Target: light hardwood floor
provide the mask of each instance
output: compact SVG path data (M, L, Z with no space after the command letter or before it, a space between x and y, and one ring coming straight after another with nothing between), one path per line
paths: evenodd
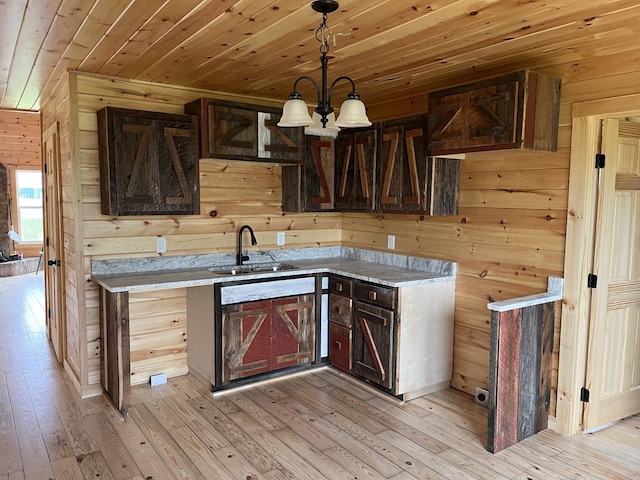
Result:
M485 452L486 408L476 405L469 396L452 389L399 405L358 386L327 369L213 397L189 376L170 379L167 385L133 387L133 405L124 421L103 397L80 400L62 369L57 363L45 335L42 273L0 279L0 358L3 374L0 380L0 479L99 479L103 480L236 479L242 480L371 479L413 480L418 479L640 479L640 415L596 433L565 438L547 430L495 455Z

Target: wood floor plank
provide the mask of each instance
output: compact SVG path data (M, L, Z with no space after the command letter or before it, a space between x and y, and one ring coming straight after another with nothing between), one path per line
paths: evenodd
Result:
M27 478L41 478L45 479L53 476L44 439L33 407L24 376L20 373L6 373L7 386L14 416L19 447L21 453L24 473Z
M171 436L157 420L144 404L139 404L129 408L129 416L138 426L148 441L154 448L166 466L176 478L204 478L193 462L184 452Z
M279 463L257 445L255 441L235 426L228 416L223 414L214 404L203 399L193 399L188 402L193 405L207 421L227 439L231 445L242 445L242 450L243 456L251 462L261 474L283 467ZM223 405L228 405L224 401Z
M7 475L15 471L22 470L22 460L18 443L18 440L16 432L8 432L4 433L0 433L0 475Z
M188 402L191 399L201 397L195 397L183 398L176 396L167 397L161 400L169 407L173 409L183 420L185 425L189 427L200 440L210 449L215 450L229 445L229 440L217 430L210 425Z
M89 429L97 443L114 477L118 479L127 479L141 475L141 473L119 435L107 417L104 413L98 413L84 417L85 421L88 425Z
M75 456L73 457L62 458L55 461L51 462L55 480L84 480L83 472L82 471Z
M426 478L433 479L442 479L446 478L438 474L417 458L412 456L407 452L384 440L382 436L372 433L357 423L339 413L334 414L323 417L337 428L344 431L359 442L375 451L378 455L387 459L401 469Z
M228 472L213 453L211 448L204 444L198 436L186 426L173 429L170 433L172 436L185 452L204 476L203 478L214 480L223 480L230 477L230 472Z
M96 451L78 456L78 464L85 480L93 479L108 480L117 480L112 474L106 461L101 451Z
M102 403L102 411L109 420L112 426L117 433L145 479L151 478L155 480L172 480L174 477L171 471L164 463L152 445L147 439L135 422L123 419L120 413L105 397L101 397Z

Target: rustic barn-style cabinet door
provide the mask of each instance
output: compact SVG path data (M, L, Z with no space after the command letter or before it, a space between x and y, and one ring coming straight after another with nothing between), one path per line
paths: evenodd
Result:
M382 212L422 212L428 210L426 193L427 171L427 115L421 115L383 123L380 131L379 168L378 184L379 188L379 207Z
M527 70L496 78L430 93L428 102L429 120L429 149L432 156L488 150L505 149L526 149L556 152L559 120L560 92L560 79Z
M283 211L288 212L331 211L335 209L335 164L334 139L329 137L305 136L305 152L303 165L294 167L290 166L282 166Z
M281 128L276 125L281 117L281 109L271 107L212 99L202 98L185 105L185 113L198 116L201 127L201 144L202 158L216 158L298 164L302 162L304 147L303 128Z
M315 298L312 294L222 306L222 384L225 385L234 380L314 361L315 357Z
M110 215L195 214L199 213L198 164L198 124L197 117L106 107L98 112L98 126L101 184L102 214Z
M393 311L357 301L353 341L354 348L353 369L354 374L367 379L385 388L392 389L394 378L394 348L395 340L394 315Z
M376 186L377 142L377 130L375 126L365 130L340 132L336 142L335 170L336 174L335 199L335 208L341 210L349 210L372 211L376 208Z

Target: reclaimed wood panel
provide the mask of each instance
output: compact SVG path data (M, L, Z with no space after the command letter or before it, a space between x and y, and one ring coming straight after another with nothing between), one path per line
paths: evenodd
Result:
M489 374L489 389L487 450L496 453L546 428L548 423L551 388L551 358L553 346L554 318L554 303L544 304L520 308L503 312L491 312L491 350Z

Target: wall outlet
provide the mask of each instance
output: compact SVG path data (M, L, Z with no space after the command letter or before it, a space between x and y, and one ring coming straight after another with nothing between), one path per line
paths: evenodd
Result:
M156 249L157 253L165 253L167 250L167 241L165 237L160 237L160 236L156 238Z
M388 241L387 248L392 250L395 249L395 235L388 235Z
M163 373L163 374L150 375L150 383L152 387L155 386L168 383L167 382L167 375Z
M478 387L476 387L475 400L476 403L485 406L489 405L488 404L488 390Z
M286 242L285 237L285 232L277 232L277 245L280 246L284 246Z

